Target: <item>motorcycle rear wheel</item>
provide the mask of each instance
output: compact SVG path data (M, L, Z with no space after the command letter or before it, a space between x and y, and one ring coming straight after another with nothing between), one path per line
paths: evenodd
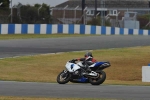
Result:
M57 82L60 84L65 84L69 82L70 80L71 74L67 73L69 72L65 73L63 70L57 77Z
M101 72L97 72L99 73L99 77L97 78L89 78L89 82L93 85L99 85L103 83L105 81L106 77L106 73L103 71L99 71Z

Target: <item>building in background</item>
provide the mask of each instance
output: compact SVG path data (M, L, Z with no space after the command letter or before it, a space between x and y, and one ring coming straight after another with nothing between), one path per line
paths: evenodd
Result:
M89 24L90 21L93 21L93 19L99 19L96 24L97 25L106 26L107 22L112 23L108 25L113 27L130 28L138 28L145 25L150 27L150 18L143 21L142 17L138 23L137 17L138 15L149 14L150 10L150 1L148 0L63 0L66 2L60 1L63 2L59 4L54 7L45 6L41 7L40 5L35 7L21 4L15 5L12 8L12 9L0 6L0 23L4 24L7 23L15 23L22 24L26 23L33 24L80 24ZM92 23L92 25L96 25L95 24ZM141 22L142 19L143 22Z
M101 20L108 20L111 22L111 26L116 27L126 27L128 23L131 19L133 21L137 21L136 18L137 14L144 14L148 13L150 9L149 8L149 2L148 0L85 0L85 4L84 15L82 12L82 0L69 0L65 2L58 5L52 9L52 15L59 23L68 24L75 24L81 22L81 19L84 18L84 24L88 23L86 22L88 21L95 17L95 3L97 4L97 9L96 17L101 16L102 16L102 12L103 14L104 19ZM124 18L126 17L127 13L128 11L128 18ZM129 13L131 12L136 12L134 13ZM137 24L138 26L138 21ZM137 28L139 27L134 27ZM98 1L96 2L94 1ZM126 11L126 15L125 14ZM129 24L131 24L130 22ZM127 20L124 20L125 19Z

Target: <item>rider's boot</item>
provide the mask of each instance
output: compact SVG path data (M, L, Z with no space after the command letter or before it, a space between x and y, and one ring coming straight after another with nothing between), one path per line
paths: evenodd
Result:
M92 70L88 67L86 70L88 73L91 73Z
M87 66L84 67L85 71L85 72L81 74L85 75L89 75L87 74L91 73L91 69Z
M86 70L87 74L91 73L93 71L87 66L86 65Z
M88 67L87 66L86 73L87 71L88 75L93 76L97 76L97 73L93 71Z

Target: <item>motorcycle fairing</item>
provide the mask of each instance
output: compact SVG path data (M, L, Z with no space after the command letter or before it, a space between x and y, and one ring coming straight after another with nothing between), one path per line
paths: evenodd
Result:
M98 67L105 63L106 62L97 62L93 64L88 67Z
M88 78L82 77L78 79L78 82L88 82Z
M81 68L76 64L67 62L66 65L67 70L70 72L74 72L79 69Z

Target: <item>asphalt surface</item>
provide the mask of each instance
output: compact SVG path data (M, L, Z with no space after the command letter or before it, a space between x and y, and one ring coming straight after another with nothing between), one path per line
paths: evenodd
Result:
M82 37L56 38L37 39L24 39L6 40L0 40L0 58L11 57L27 55L43 54L48 53L66 52L71 51L91 50L95 49L114 48L128 47L139 46L145 46L150 45L150 36L90 36L86 37Z
M105 98L110 99L129 100L149 100L150 98L150 94L149 96L150 91L150 87L148 86L130 86L112 85L106 85L94 86L90 84L73 84L69 83L69 84L62 85L55 83L43 83L17 82L2 82L4 81L0 82L0 95L10 96L14 96L33 97L51 97L64 98L68 97L69 98Z
M84 37L64 38L60 38L38 39L27 39L5 40L0 40L0 58L13 57L18 56L31 55L40 54L51 53L64 52L73 51L90 50L94 49L115 48L127 47L142 46L149 46L150 44L150 37L148 36L92 36L90 37ZM124 100L149 100L150 98L150 87L148 86L132 86L110 85L106 85L94 86L90 84L68 84L62 85L55 83L46 83L18 82L0 81L0 96L17 96L38 97L68 97L89 98L109 98L113 99L114 98Z

